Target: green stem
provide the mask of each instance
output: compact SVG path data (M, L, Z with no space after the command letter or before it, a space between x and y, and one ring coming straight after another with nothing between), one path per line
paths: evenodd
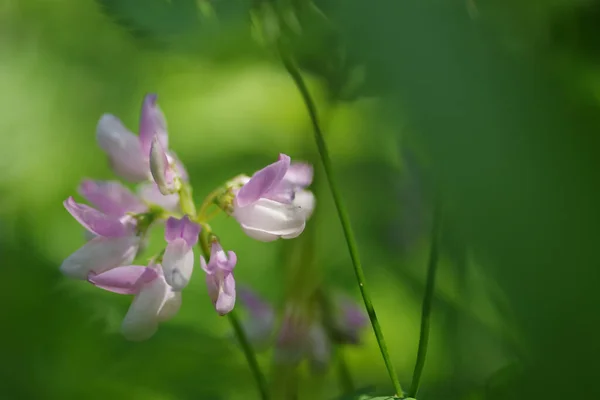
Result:
M440 205L436 203L434 211L431 238L431 244L429 257L425 291L423 300L419 343L417 357L413 374L413 378L410 390L411 397L416 397L419 389L420 381L425 363L429 339L430 321L434 291L439 252L438 247L441 228L442 211Z
M196 210L192 195L192 190L191 186L187 183L183 183L179 192L180 202L180 206L183 213L189 215L192 219L196 217Z
M328 149L322 133L315 104L299 70L292 60L286 56L285 52L280 47L280 53L284 66L294 81L302 97L310 117L313 126L314 136L332 195L334 200L353 264L356 277L364 302L366 310L370 320L382 355L389 375L398 397L405 397L389 355L388 349L369 294L365 286L365 280L356 242L351 226L349 216L342 201L341 195L335 180Z
M233 310L227 314L229 321L242 348L249 366L252 372L262 399L267 400L270 398L267 383L261 371L252 348L234 310Z
M236 337L242 349L249 367L253 375L262 400L269 400L270 397L267 383L261 371L253 349L236 315L234 310L226 314ZM203 224L204 228L201 233L199 243L201 249L208 263L210 257L210 247L209 242L210 232L210 228L207 224Z

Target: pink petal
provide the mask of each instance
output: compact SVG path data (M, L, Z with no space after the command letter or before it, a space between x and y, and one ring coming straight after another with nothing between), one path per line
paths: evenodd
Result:
M124 215L128 212L139 213L146 211L147 208L142 201L129 190L120 183L116 181L96 181L87 179L82 182L79 187L79 193L84 197L98 209L102 212L110 216L120 217Z
M312 183L314 171L312 165L305 163L292 163L289 168L285 175L284 180L288 182L292 185L298 188L304 188L308 186Z
M290 157L284 154L280 154L278 161L256 172L252 177L239 191L236 196L236 202L238 207L244 207L253 203L262 197L278 185L283 179L290 165Z
M109 114L104 114L100 119L97 126L97 140L100 147L107 153L112 167L115 172L123 178L132 182L140 182L148 179L150 171L149 172L148 154L144 156L140 142L138 137L125 128L119 119L114 116Z
M102 289L112 292L122 294L138 294L145 283L151 282L158 277L158 272L153 268L142 266L133 265L129 266L118 267L97 275L91 273L88 278L89 282Z
M157 103L157 94L149 94L145 96L143 103L140 116L139 137L143 153L147 158L150 153L151 145L155 135L164 149L168 149L168 136L166 122L164 115L159 107Z
M83 226L91 232L97 235L107 237L119 237L128 235L131 231L129 227L124 225L117 217L109 216L86 205L76 203L73 197L69 197L63 204L69 213Z
M196 245L198 241L198 237L201 230L200 225L191 221L189 217L186 214L183 218L179 219L171 217L166 221L165 234L165 241L170 242L180 238L184 239L189 246L192 247Z

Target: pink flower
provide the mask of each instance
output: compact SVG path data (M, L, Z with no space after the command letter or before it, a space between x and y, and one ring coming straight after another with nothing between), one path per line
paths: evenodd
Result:
M122 323L121 330L126 339L136 341L148 339L157 331L159 322L165 321L173 317L179 310L181 303L181 293L175 291L167 284L160 265L154 264L147 267L136 265L118 267L100 274L90 274L89 282L102 289L115 293L129 295L136 295Z
M225 252L218 241L212 241L210 260L208 264L202 255L200 258L202 268L206 273L206 282L209 295L214 306L219 315L224 315L230 312L234 308L236 297L236 288L233 270L237 262L237 255L232 251Z
M233 205L233 215L240 224L245 233L255 239L266 242L275 240L279 238L288 239L294 238L301 234L304 229L306 221L312 213L315 203L313 194L305 189L312 181L312 167L307 164L291 164L290 157L284 154L280 154L278 161L256 172L251 178L239 176L238 181L244 185L236 193Z
M136 223L135 219L125 214L131 206L135 209L142 206L132 199L124 188L115 183L103 184L96 182L85 181L80 190L105 212L98 210L84 204L79 204L70 196L64 203L65 208L87 231L96 236L64 260L60 268L65 275L78 279L86 279L90 273L98 274L119 266L132 262L139 248L140 240L136 233Z
M187 173L183 165L177 158L173 152L168 151L168 137L166 121L164 116L157 103L157 96L153 94L147 94L144 99L141 111L138 137L126 128L118 118L110 114L104 114L100 119L97 126L97 140L99 145L107 154L113 170L121 177L132 182L140 182L153 179L150 169L150 155L153 141L155 137L170 159L177 167L178 174L182 179L187 180Z
M187 215L180 219L171 217L167 220L165 230L165 239L168 243L162 261L162 265L167 283L176 291L182 290L188 283L191 278L193 270L194 258L193 247L197 244L201 226L191 221Z

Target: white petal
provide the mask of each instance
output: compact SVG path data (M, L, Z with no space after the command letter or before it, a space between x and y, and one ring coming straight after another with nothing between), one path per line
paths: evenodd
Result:
M163 256L162 265L167 283L176 291L182 290L188 283L191 278L193 270L194 258L193 251L183 239L176 239L176 240L168 244Z
M179 209L179 194L173 194L165 196L160 191L155 183L151 182L152 183L145 183L140 185L138 189L138 193L141 198L145 201L151 204L157 205L169 211L177 212Z
M89 273L92 272L98 274L119 266L130 264L135 257L139 246L139 238L134 236L113 238L97 237L91 240L67 258L62 264L60 269L63 274L76 279L87 279Z
M308 220L312 214L315 207L315 202L316 202L314 194L310 191L306 190L300 190L295 193L295 197L293 203L295 205L299 208L301 213L303 213L304 220Z
M158 320L162 322L170 319L175 316L178 312L181 306L182 301L182 297L181 292L177 292L170 288L167 291L166 296L158 314Z
M158 327L159 317L159 313L167 295L169 289L165 280L160 277L147 284L134 299L121 325L121 331L127 340L140 341L150 338L156 331Z
M304 230L305 224L305 219L304 214L299 207L292 204L285 204L263 198L258 201L246 207L237 207L234 211L234 216L248 235L258 240L267 241L273 240L272 235L280 237L296 237Z

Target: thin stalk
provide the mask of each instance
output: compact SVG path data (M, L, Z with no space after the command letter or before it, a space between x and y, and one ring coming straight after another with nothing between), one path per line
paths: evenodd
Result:
M261 371L253 349L236 315L234 310L226 314L234 332L236 338L242 349L249 367L253 375L254 379L262 400L269 400L270 398L267 382ZM210 248L208 240L209 236L210 236L209 227L205 224L200 236L199 244L205 258L209 261L210 257Z
M252 372L261 396L262 400L268 400L270 397L267 383L260 369L253 350L241 325L234 310L233 310L227 314L229 321L242 348L249 366Z
M388 349L369 294L365 286L365 280L357 245L351 225L348 213L343 203L340 192L337 186L329 153L321 128L316 107L304 80L299 70L292 60L285 53L280 47L280 53L284 66L294 81L302 97L310 117L313 126L314 136L330 189L344 233L350 255L361 294L386 367L397 396L403 398L404 394L389 355Z
M410 390L410 395L416 398L427 354L430 326L430 321L432 306L439 253L438 245L440 237L442 213L440 204L435 204L432 228L431 239L431 244L429 257L425 291L423 300L419 343L417 357L413 374L413 378Z

